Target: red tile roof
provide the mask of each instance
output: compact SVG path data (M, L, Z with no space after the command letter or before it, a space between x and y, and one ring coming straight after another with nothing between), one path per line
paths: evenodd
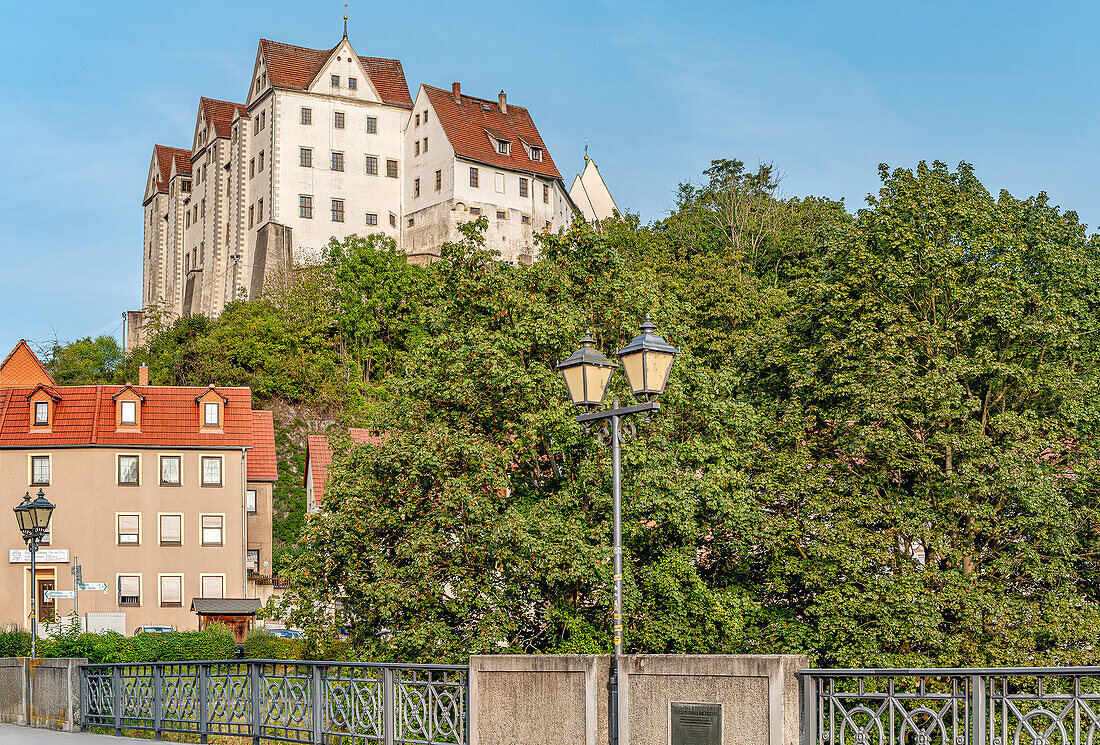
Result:
M271 411L252 410L252 450L248 452L247 461L247 477L249 481L277 481L278 477L273 421L273 415Z
M134 390L145 397L141 411L140 430L116 431L115 403L112 397L125 387L111 384L85 386L60 386L53 389L62 399L55 405L49 432L32 431L29 397L34 388L15 388L0 390L0 448L18 448L78 445L233 448L254 445L251 391L247 388L219 388L228 400L223 417L222 432L200 431L200 408L194 399L210 389L199 387L134 386Z
M171 177L174 162L177 174L190 175L192 150L171 147L160 145L155 145L154 150L161 178L157 184L158 191L164 193L168 192L168 181Z
M230 137L232 120L235 113L240 112L243 116L246 112L244 104L236 103L201 97L200 102L206 123L214 125L216 136L226 138Z
M306 473L304 479L308 479L312 475L315 505L320 505L323 500L325 486L328 476L328 469L333 457L333 453L327 437L323 435L308 435L307 440ZM381 442L383 437L363 428L349 428L348 433L352 440L357 443L366 443L377 444Z
M54 386L55 382L50 374L41 363L37 356L30 348L26 341L22 338L0 364L0 388L22 387L42 384Z
M449 140L457 155L491 165L515 170L532 172L544 176L557 179L561 177L527 109L507 103L507 114L502 112L499 102L461 94L457 103L451 91L424 85L423 88ZM512 143L509 155L500 154L489 136L490 131L498 139L506 139ZM531 160L523 143L542 149L542 161Z
M340 44L328 50L317 50L261 39L260 44L269 81L273 87L296 90L305 90ZM408 108L412 108L412 101L400 60L359 56L360 60L384 103Z

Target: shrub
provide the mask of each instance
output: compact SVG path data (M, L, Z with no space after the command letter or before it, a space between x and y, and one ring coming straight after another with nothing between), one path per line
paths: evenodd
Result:
M31 634L13 625L0 627L0 657L6 657L29 656L31 644Z
M298 660L303 659L304 645L303 640L281 638L261 629L256 629L249 633L244 643L244 653L246 658L255 659Z

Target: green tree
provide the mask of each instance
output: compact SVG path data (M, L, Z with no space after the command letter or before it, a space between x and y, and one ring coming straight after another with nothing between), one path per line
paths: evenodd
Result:
M123 352L118 342L113 336L102 335L94 339L88 337L67 343L53 342L44 365L59 385L77 385L111 383L116 382L116 373L124 358Z

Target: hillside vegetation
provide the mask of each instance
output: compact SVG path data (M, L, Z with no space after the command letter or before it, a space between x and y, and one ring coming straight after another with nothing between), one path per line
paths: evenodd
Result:
M153 383L249 385L257 403L280 411L280 563L295 585L282 608L319 639L344 626L362 657L448 661L481 652L605 652L610 650L610 454L579 428L555 367L589 330L609 355L632 339L646 314L680 350L660 412L623 451L626 639L629 652L799 652L836 665L1092 664L1099 661L1097 434L1099 420L1097 322L1100 245L1075 216L1037 197L991 196L966 164L881 171L882 186L855 215L829 199L779 197L772 169L747 170L738 161L716 161L699 184L682 186L670 217L645 226L632 217L545 238L535 265L514 267L494 261L476 222L428 268L410 266L392 243L378 236L333 242L324 264L278 278L257 301L231 304L219 319L181 318L108 373L74 346L56 347L50 366L62 383L97 374L124 380L148 360ZM334 423L384 430L381 446L342 444L321 513L303 522L299 473L292 473L302 433ZM630 398L620 375L613 394Z

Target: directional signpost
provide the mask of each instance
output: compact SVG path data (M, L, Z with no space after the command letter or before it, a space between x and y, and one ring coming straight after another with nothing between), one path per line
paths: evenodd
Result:
M75 598L75 590L48 590L43 593L45 599L71 599Z
M84 583L82 582L77 584L77 589L83 591L101 591L106 594L108 587L107 583Z

